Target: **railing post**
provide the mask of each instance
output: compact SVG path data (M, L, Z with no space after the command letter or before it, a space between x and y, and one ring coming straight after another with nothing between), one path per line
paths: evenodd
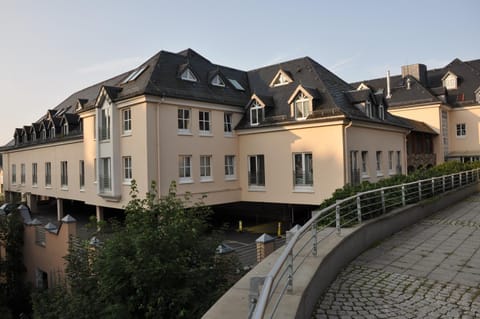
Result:
M357 211L357 215L358 223L361 223L362 221L361 204L361 199L359 194L356 199Z
M340 205L337 204L336 207L336 223L337 235L340 235L341 233L340 216Z
M312 237L313 241L312 254L313 256L317 256L317 225L318 224L314 223L312 225Z
M422 199L422 188L421 190L422 184L420 180L418 183L418 189L419 201L423 200Z
M432 186L431 184L432 188L432 197L434 196L435 192L435 179L433 176L431 179Z
M291 250L288 255L288 285L287 290L288 292L292 292L293 290L293 250Z
M477 182L480 178L480 169L478 169L476 170L477 174Z
M460 171L459 176L459 185L461 188L462 184L462 174Z
M384 190L382 187L381 192L381 196L382 212L384 213L386 212L385 197Z
M253 277L251 278L250 279L249 300L249 317L247 318L251 318L255 309L260 293L260 285L264 285L263 284L265 280L265 277Z
M442 193L445 193L445 176L442 176Z
M451 189L454 189L455 187L454 180L454 176L452 173L451 177L451 181L452 187Z
M406 204L405 190L405 186L403 183L401 188L402 198L402 206L405 206Z

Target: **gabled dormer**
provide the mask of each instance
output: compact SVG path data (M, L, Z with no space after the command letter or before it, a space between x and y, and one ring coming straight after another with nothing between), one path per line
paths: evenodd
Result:
M76 112L83 110L88 101L88 99L78 99L76 104L75 107L75 111L78 111Z
M21 128L16 128L14 134L15 145L18 145L23 143L23 132L22 134L23 129Z
M24 143L26 142L30 142L31 140L31 136L30 132L31 130L31 126L24 126L23 129L22 134L22 138Z
M189 63L188 63L180 66L179 72L179 76L181 80L192 82L198 82L198 78L192 68Z
M253 94L250 101L247 106L249 114L250 124L252 126L256 126L260 124L264 120L265 116L265 109L267 105L267 103L268 97L261 97L255 94Z
M356 90L358 91L363 90L370 90L370 87L364 83L362 82L357 88Z
M48 120L43 120L40 124L40 139L42 140L46 140L49 136L49 132L47 127L49 122Z
M270 84L270 87L274 87L286 85L293 82L292 76L287 72L281 69L280 69L272 80Z
M225 82L220 74L220 73L217 72L211 79L210 82L211 85L218 87L226 87Z
M307 88L299 85L295 90L288 100L288 104L290 105L290 116L295 118L297 120L303 120L308 118L313 112L313 103L315 98L316 100L319 96L318 91L315 89Z
M442 78L443 87L444 87L448 90L453 90L458 88L458 79L457 75L450 71L448 71Z

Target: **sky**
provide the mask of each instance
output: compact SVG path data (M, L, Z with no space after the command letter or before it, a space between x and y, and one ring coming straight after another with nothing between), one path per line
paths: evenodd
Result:
M385 76L387 70L399 75L401 65L420 63L426 64L428 69L443 67L456 58L466 61L480 58L480 41L478 41L480 0L441 1L435 0L370 1L282 0L239 0L235 1L199 0L142 1L104 0L65 1L61 0L0 0L0 146L13 138L14 129L36 121L74 92L134 68L161 50L177 52L187 48L193 49L214 63L247 71L268 65L305 56L309 56L348 82L353 82Z

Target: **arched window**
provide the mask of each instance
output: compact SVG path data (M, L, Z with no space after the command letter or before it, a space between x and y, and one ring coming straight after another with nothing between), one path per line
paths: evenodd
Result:
M263 120L264 114L264 108L255 100L254 100L251 106L250 111L250 121L251 125L258 125Z
M294 101L294 111L295 119L300 120L305 119L312 113L311 110L311 102L309 98L302 92L300 92L297 96L297 97Z

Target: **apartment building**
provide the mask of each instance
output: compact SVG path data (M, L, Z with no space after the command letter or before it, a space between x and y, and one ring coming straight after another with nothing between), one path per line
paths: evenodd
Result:
M148 191L152 181L156 181L159 194L166 194L171 183L175 181L179 195L188 193L210 205L249 203L264 203L293 207L305 205L318 205L336 189L346 184L373 181L406 171L406 138L413 126L392 113L384 91L365 87L358 90L310 58L301 58L249 71L243 71L215 64L191 49L176 53L161 51L135 69L74 93L36 122L15 130L12 142L1 148L5 173L5 191L7 195L22 194L34 212L39 199L56 199L59 220L64 216L63 205L65 200L79 202L94 207L98 218L103 218L104 209L121 209L128 203L131 181L135 179L141 194Z
M416 128L416 139L407 142L409 151L408 166L409 170L436 164L449 160L476 161L480 159L480 145L479 141L480 131L480 60L464 61L455 59L443 68L428 70L424 64L417 64L402 66L400 75L352 83L354 87L361 89L366 88L385 91L390 113L412 120L409 125Z

